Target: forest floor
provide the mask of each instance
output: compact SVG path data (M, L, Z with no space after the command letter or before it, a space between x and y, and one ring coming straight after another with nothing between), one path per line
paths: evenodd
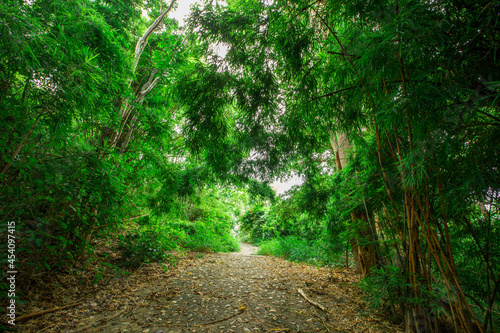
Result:
M255 255L256 247L243 243L240 253L189 253L178 259L177 264L166 270L159 264L144 265L131 274L111 277L105 272L102 279L85 290L73 280L59 276L56 281L39 280L50 290L33 291L33 300L23 313L35 313L33 317L20 321L16 326L19 332L117 332L159 333L210 332L360 332L364 333L387 332L401 332L400 328L373 313L362 299L362 292L357 285L359 278L348 268L320 268L304 264L294 263L278 258ZM54 310L50 313L40 314L45 310ZM87 279L84 274L79 281ZM62 309L65 304L70 306Z

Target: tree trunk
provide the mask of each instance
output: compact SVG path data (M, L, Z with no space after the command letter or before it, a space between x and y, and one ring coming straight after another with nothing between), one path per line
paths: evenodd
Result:
M353 260L355 265L354 270L356 273L361 274L362 272L361 264L360 259L358 248L358 243L353 237L350 241L351 245L351 249L353 256Z
M356 237L351 243L353 246L353 257L356 250L358 257L353 260L360 262L359 263L359 269L355 272L361 273L363 277L366 276L370 276L373 268L378 265L379 260L378 257L375 244L376 240L375 231L371 229L369 218L365 210L358 212L353 212L351 216L356 229L354 230Z
M125 99L122 103L118 112L122 119L119 129L111 136L110 141L111 147L115 147L119 141L121 143L120 154L127 150L126 149L130 141L130 139L134 130L134 122L137 116L134 105L129 100ZM171 0L170 4L166 10L160 14L139 39L136 44L132 68L132 75L129 79L128 83L131 87L142 54L148 42L148 39L161 24L174 5L177 0ZM135 103L142 104L145 97L156 85L160 77L154 77L158 70L153 69L147 82L140 88L138 88L135 94ZM128 124L128 131L125 130Z
M353 148L349 141L345 133L339 132L340 133L330 135L330 143L334 154L336 159L336 163L337 171L339 171L348 164L347 158L349 151Z
M359 226L352 232L357 236L350 240L355 267L354 269L356 273L366 276L370 275L371 269L378 264L377 254L375 248L374 241L376 241L375 230L371 228L369 218L366 209L356 213L352 212L352 218L353 222L358 221ZM345 133L339 132L340 133L330 135L330 143L335 156L337 170L340 171L348 164L347 156L352 147Z

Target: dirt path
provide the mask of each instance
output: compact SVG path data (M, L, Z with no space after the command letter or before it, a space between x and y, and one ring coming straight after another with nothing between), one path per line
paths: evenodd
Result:
M144 333L229 332L397 332L396 328L381 320L370 315L361 299L359 289L353 285L358 280L350 270L321 268L289 262L281 259L254 255L256 248L244 243L240 253L192 254L190 258L183 258L174 270L166 272L152 265L105 290L96 290L96 294L79 306L44 316L44 327L33 327L37 322L24 325L23 332L140 332ZM311 300L326 306L326 311L317 308L297 292L300 287Z
M240 243L240 250L239 254L244 255L256 255L258 250L258 247L256 247L250 244L246 243Z

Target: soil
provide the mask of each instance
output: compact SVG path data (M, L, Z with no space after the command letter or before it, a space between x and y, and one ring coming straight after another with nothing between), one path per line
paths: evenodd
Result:
M166 270L159 264L145 265L129 276L116 278L108 284L96 284L89 293L76 292L73 286L66 285L60 297L52 297L59 303L41 308L31 308L28 313L49 309L67 304L72 306L49 313L32 317L16 325L19 332L138 332L145 333L228 332L400 332L401 328L374 314L363 300L363 294L357 285L359 278L348 268L320 268L304 264L293 263L279 258L256 255L256 248L248 244L241 244L241 251L237 253L191 253L179 259L175 267Z

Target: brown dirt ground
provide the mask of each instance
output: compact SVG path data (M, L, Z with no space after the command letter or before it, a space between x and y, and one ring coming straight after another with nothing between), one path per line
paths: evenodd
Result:
M278 258L254 255L256 248L242 243L242 251L238 253L191 253L179 260L176 266L166 271L158 264L145 265L129 276L116 278L108 284L95 285L89 292L79 292L78 288L60 279L59 295L43 306L26 308L26 314L77 302L81 304L32 318L19 323L17 327L19 332L109 332L174 333L197 332L356 332L365 333L388 332L401 332L401 328L393 325L372 313L362 298L362 293L356 285L359 279L350 269L317 268L309 265L294 263ZM310 300L326 307L326 311L319 309L298 293L300 287Z

